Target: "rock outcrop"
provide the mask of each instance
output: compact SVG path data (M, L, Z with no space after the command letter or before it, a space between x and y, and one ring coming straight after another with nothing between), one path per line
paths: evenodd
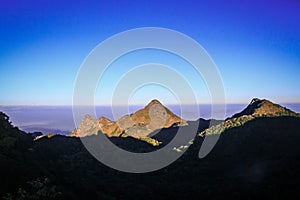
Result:
M116 121L112 121L104 117L100 117L99 119L95 119L88 115L84 117L79 127L72 132L69 136L82 137L93 135L101 132L109 137L118 137L124 134L125 138L129 136L146 141L150 141L142 138L148 138L149 134L156 130L164 128L168 128L172 126L176 126L187 125L187 122L179 117L173 113L167 108L161 104L158 100L152 100L148 105L132 114L126 115L122 117Z
M89 136L91 135L98 134L99 129L100 131L100 126L98 120L93 118L89 115L85 115L85 116L81 122L81 123L77 129L73 130L73 131L70 135L70 136L81 137Z

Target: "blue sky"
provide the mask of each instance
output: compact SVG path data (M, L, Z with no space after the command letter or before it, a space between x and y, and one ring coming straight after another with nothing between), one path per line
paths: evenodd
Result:
M247 103L253 97L267 98L277 102L300 102L299 82L300 78L300 2L296 0L250 1L243 0L179 1L175 0L169 1L106 1L32 0L13 0L9 1L1 1L0 12L0 105L14 105L72 105L73 88L77 73L82 62L94 47L104 40L115 34L130 29L142 27L162 27L171 29L184 33L199 42L207 51L218 67L224 83L227 103ZM164 103L172 102L174 98L170 92L164 92L165 88L158 88L152 85L141 89L134 94L132 102L140 103L151 98L163 98ZM181 71L191 82L192 87L198 92L201 87L201 93L196 95L200 103L209 103L208 93L200 80L193 81L193 77L189 77L189 73L186 65L179 65L180 60L172 62L177 71ZM107 104L109 99L103 92L96 95L96 104ZM147 62L153 58L143 51L144 58L143 62ZM108 94L113 83L108 78L106 82ZM160 54L157 58L165 58L167 63L173 58ZM136 61L130 63L127 58L126 63L131 67ZM111 74L117 74L119 70L115 69Z

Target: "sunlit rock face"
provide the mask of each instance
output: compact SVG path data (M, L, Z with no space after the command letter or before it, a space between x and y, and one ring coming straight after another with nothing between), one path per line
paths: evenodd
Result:
M105 134L109 137L118 137L124 134L132 137L139 138L143 138L148 136L152 132L159 129L164 128L168 128L174 125L187 125L187 122L179 117L173 113L167 108L161 104L158 100L152 100L149 104L142 109L132 114L128 115L122 117L116 121L112 121L104 117L100 117L99 119L94 119L90 116L86 115L82 121L79 127L72 132L70 136L83 137L91 135L96 134L100 131Z

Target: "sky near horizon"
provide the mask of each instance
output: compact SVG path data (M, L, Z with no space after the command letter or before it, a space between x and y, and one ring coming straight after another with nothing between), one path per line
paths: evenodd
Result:
M72 101L74 82L82 62L99 43L116 34L130 29L144 27L161 27L175 30L187 35L203 46L217 66L223 81L227 103L248 103L253 97L266 98L279 103L300 103L300 11L300 2L296 0L251 0L236 0L222 1L218 0L204 1L199 0L183 1L174 0L170 1L121 1L113 0L107 1L95 0L87 1L53 0L15 0L5 1L1 0L0 9L0 105L71 105ZM172 67L189 80L192 88L196 93L199 103L209 103L209 92L205 90L204 81L194 76L187 63L164 52L147 50L142 52L136 52L118 60L103 79L105 83L105 89L101 91L96 91L95 98L96 104L109 104L109 98L105 95L112 92L113 80L117 80L131 67L150 62L161 62ZM133 95L131 101L135 103L147 102L152 98L157 98L166 104L176 102L176 96L168 89L155 84L139 88ZM120 70L120 65L125 68Z

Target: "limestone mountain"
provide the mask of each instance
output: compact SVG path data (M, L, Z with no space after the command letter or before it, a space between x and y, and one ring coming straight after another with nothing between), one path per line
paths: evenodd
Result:
M234 127L238 127L243 125L247 122L260 117L282 117L286 116L295 117L300 117L300 114L299 114L277 104L265 99L262 99L254 98L246 108L239 113L233 115L232 117L228 118L223 122L219 124L210 127L200 133L199 136L201 136L213 134L219 134L225 131Z
M112 121L104 117L100 117L99 119L95 119L88 115L84 117L79 127L72 132L69 136L83 137L91 135L96 134L100 131L105 134L109 137L120 137L118 136L127 137L129 136L146 141L154 142L148 138L149 134L156 130L164 128L168 128L174 125L182 126L187 124L186 120L182 119L173 113L167 108L161 104L157 99L151 101L148 105L132 114L126 115L122 117L116 121ZM155 144L159 144L156 141Z

